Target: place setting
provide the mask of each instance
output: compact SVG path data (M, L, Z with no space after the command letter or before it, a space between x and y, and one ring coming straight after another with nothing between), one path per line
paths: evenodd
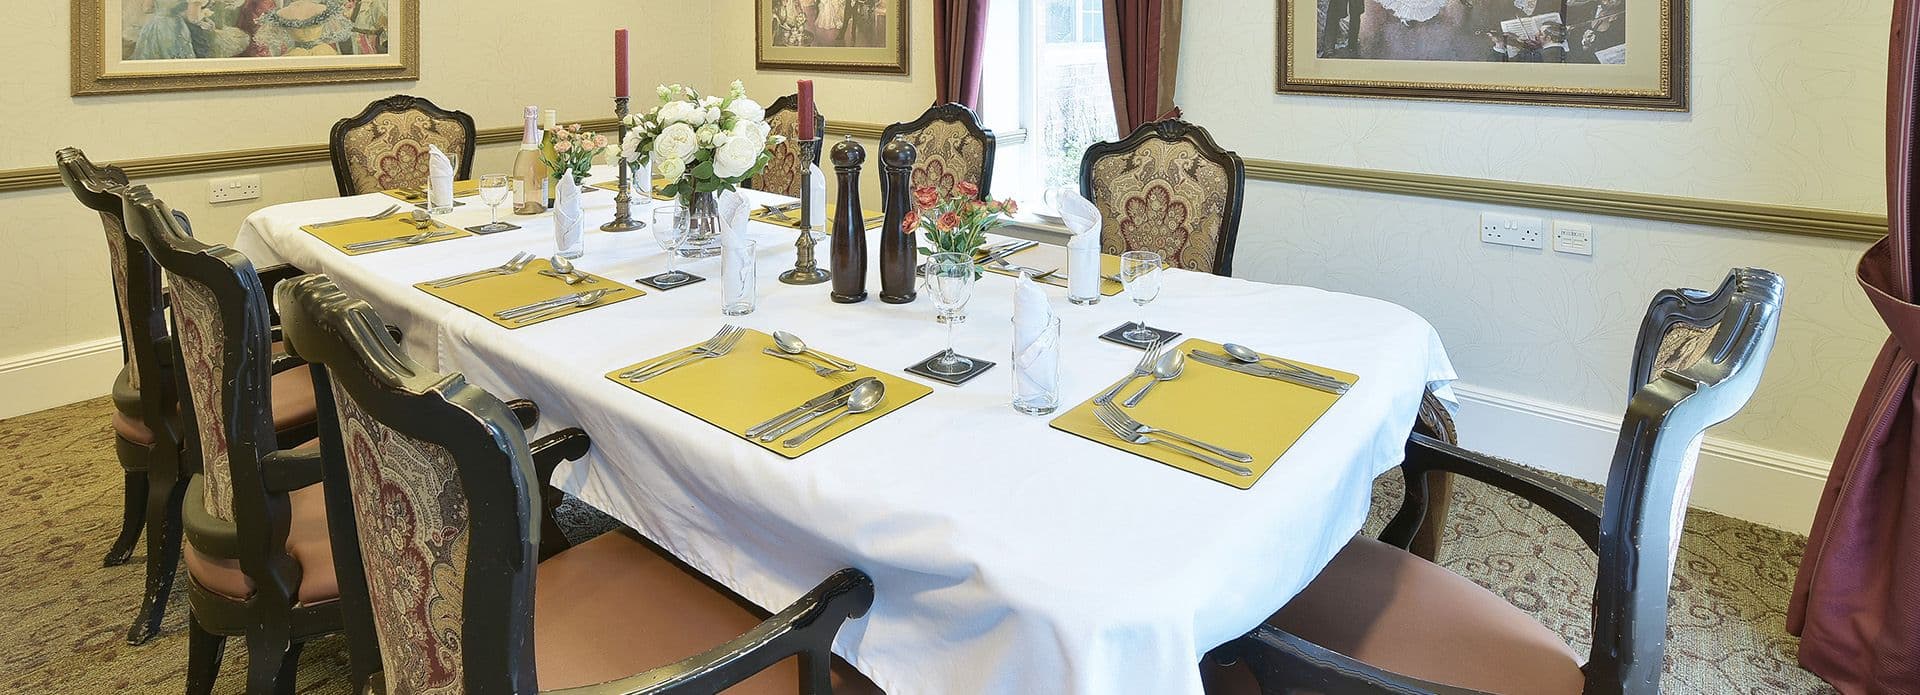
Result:
M406 210L400 205L393 205L375 214L315 224L303 225L301 229L333 248L349 256L354 256L451 240L473 236L472 232L436 221L428 212L417 209Z
M557 255L550 258L542 258L522 251L500 265L418 283L414 287L509 329L524 327L644 296L645 292L601 276L580 271L567 259Z
M605 373L607 379L666 404L786 458L796 458L933 392L930 388L816 349L798 336L781 330L768 333L726 324L707 340Z

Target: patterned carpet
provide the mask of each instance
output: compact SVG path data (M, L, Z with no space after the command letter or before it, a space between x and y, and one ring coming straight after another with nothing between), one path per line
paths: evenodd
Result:
M184 686L186 603L177 590L161 635L142 647L130 647L122 639L141 594L141 554L127 567L101 568L99 561L119 524L120 475L107 424L111 406L105 398L0 421L0 460L4 460L7 507L0 520L0 616L0 671L9 675L7 690L51 695L109 692L176 692ZM1696 510L1689 515L1673 593L1665 691L1680 693L1819 693L1833 691L1793 662L1797 641L1784 632L1784 613L1805 538ZM1448 567L1482 583L1560 632L1583 654L1592 635L1588 614L1595 561L1575 535L1529 504L1474 482L1457 484L1443 559ZM347 693L345 643L338 636L313 643L305 650L299 673L301 693ZM613 521L575 502L561 522L576 542L612 527ZM241 640L231 640L216 693L241 693L245 656ZM1377 486L1372 530L1378 530L1400 496L1399 476L1389 473Z

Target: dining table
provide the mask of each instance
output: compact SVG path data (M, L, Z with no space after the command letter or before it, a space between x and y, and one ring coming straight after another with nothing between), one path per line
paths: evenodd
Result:
M954 334L958 352L1000 364L959 387L923 379L904 370L946 346L947 332L924 289L911 304L881 303L877 263L868 259L869 300L847 305L830 300L830 285L787 285L775 279L795 259L795 230L756 221L745 231L756 243L757 308L747 316L722 316L720 258L682 260L680 268L710 279L663 292L634 282L666 270L668 258L649 230L608 234L597 227L614 216L612 192L585 193L586 249L575 267L645 291L647 295L512 330L424 292L415 283L496 265L523 251L547 257L556 250L552 214L507 217L522 229L350 256L302 230L303 225L373 214L394 203L379 193L268 206L247 217L233 245L261 268L283 264L328 275L402 331L402 347L424 367L458 373L502 399L532 398L542 410L539 432L580 426L593 438L590 454L557 470L553 485L617 520L752 603L777 612L837 569L855 567L872 577L876 593L870 612L840 628L834 650L889 693L1200 693L1202 656L1260 624L1314 578L1365 523L1375 478L1398 464L1425 392L1451 405L1455 372L1432 325L1392 302L1327 290L1167 269L1158 298L1143 308L1118 295L1090 306L1070 304L1062 288L1044 287L1060 325L1059 388L1062 412L1129 374L1142 352L1097 336L1138 317L1186 336L1241 345L1360 377L1249 489L1241 489L1049 427L1049 419L1011 408L1014 278L988 273L979 279ZM609 371L700 342L726 324L801 335L812 348L931 387L933 393L803 455L789 459L607 378ZM470 203L436 219L462 228L487 222L486 205ZM755 206L792 200L742 189ZM635 195L635 219L648 220L646 196ZM615 170L602 166L591 181L611 180Z

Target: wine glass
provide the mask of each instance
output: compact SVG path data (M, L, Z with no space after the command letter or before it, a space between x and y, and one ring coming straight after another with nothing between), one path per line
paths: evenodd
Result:
M1135 326L1122 334L1123 339L1136 343L1148 343L1159 337L1157 332L1147 327L1144 321L1146 305L1152 302L1160 294L1163 260L1159 254L1145 251L1130 251L1122 254L1120 273L1126 294L1140 309L1140 320L1135 322Z
M670 286L682 284L690 280L691 276L678 269L679 247L685 236L685 227L681 221L681 206L669 203L662 203L654 207L652 211L653 222L651 226L655 240L666 254L668 271L655 279L659 284Z
M481 199L490 209L490 222L482 228L486 233L506 231L500 221L499 207L511 197L510 176L503 174L486 174L478 179L478 192Z
M948 326L947 348L927 364L927 368L934 373L945 375L964 374L974 367L973 361L955 353L953 346L955 325L966 320L964 309L972 294L975 280L975 265L971 253L955 252L943 252L931 256L926 265L927 285L939 313L937 319Z

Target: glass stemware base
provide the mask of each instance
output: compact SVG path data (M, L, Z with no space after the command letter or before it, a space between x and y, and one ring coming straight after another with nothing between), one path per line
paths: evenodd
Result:
M1124 332L1121 336L1128 340L1137 343L1145 343L1159 338L1159 333L1147 327L1143 322L1137 321L1132 324L1133 327Z
M959 355L951 350L947 350L926 364L927 370L946 375L954 375L963 374L973 369L974 363L972 359Z

